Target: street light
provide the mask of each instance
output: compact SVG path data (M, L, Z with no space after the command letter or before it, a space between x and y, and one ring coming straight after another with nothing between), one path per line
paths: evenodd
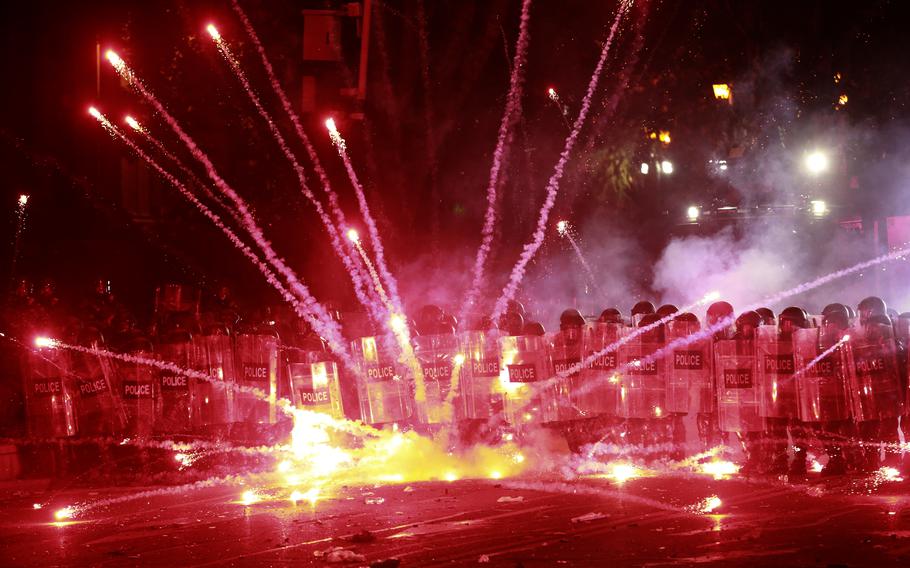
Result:
M814 200L810 202L812 214L816 217L821 217L825 216L828 212L828 208L826 202L822 200Z
M690 222L696 222L700 215L700 211L699 207L693 205L688 207L687 212L687 216Z
M674 170L674 167L671 161L663 160L660 165L661 167L661 172L665 174L672 174Z
M826 154L820 151L815 150L806 155L804 162L806 168L811 175L819 175L827 170L829 166L829 160Z
M647 175L649 172L649 168L650 170L649 164L645 162L643 162L642 164L641 162L640 170L641 174Z

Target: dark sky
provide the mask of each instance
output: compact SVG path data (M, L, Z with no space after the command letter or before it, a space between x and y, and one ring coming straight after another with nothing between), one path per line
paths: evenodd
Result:
M18 193L31 194L18 271L33 277L53 276L73 290L104 274L124 283L122 292L141 301L161 279L178 279L209 285L223 279L249 295L264 293L253 271L205 221L162 184L152 181L153 224L131 218L124 207L118 163L130 156L100 131L84 110L93 102L116 118L129 111L165 132L139 98L127 91L105 64L97 85L95 46L116 48L142 75L253 205L277 246L321 295L343 302L349 298L333 284L341 273L283 158L202 30L207 21L217 22L261 94L271 94L228 1L35 2L5 2L0 9L3 84L0 135L4 220L4 274L9 273ZM901 204L903 183L894 185L890 160L903 160L908 97L907 40L900 2L756 2L668 0L636 3L623 26L555 211L579 224L590 222L648 226L646 248L658 249L675 224L662 213L705 191L728 191L704 172L704 163L721 150L712 133L746 131L747 151L762 156L771 123L793 149L820 132L840 131L839 186L853 175L887 191L890 206ZM431 234L439 237L439 249L472 252L479 240L486 178L508 81L508 53L514 50L520 1L426 1L429 86L422 82L419 3L407 0L376 3L374 25L381 27L383 45L373 33L366 129L355 121L341 122L395 263L406 264L431 251ZM531 11L531 42L523 118L516 132L504 190L496 266L510 263L529 233L567 129L544 91L555 85L574 115L615 10L610 2L536 0ZM299 93L301 9L337 3L242 1L294 101ZM654 196L636 180L620 192L613 182L621 165L637 167L646 129L665 127L675 134L667 154L680 164L678 175ZM304 118L349 213L356 211L352 195L321 127L322 112ZM709 87L719 79L736 84L734 112L716 110ZM850 94L844 111L831 109L840 90ZM431 181L430 155L438 159L438 174ZM266 96L270 110L280 117L278 102Z

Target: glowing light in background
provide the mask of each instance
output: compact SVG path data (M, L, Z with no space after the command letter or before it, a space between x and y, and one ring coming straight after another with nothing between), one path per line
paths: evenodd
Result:
M732 100L732 90L730 84L713 84L712 88L715 99L720 100L724 100L728 101Z
M826 154L818 150L814 150L806 155L804 162L806 168L811 175L819 175L827 170L829 166L829 160Z
M674 171L674 167L671 161L663 160L660 164L660 171L664 174L672 174Z
M24 207L28 203L29 197L27 194L21 194L18 199L18 202L20 206Z
M812 214L816 217L821 217L825 216L828 212L828 208L826 202L822 200L814 200L810 202Z
M696 206L692 205L687 208L687 217L689 221L693 222L697 221L700 215L700 209Z
M641 174L646 175L650 172L650 167L648 163L647 163L642 162L640 166L640 170Z

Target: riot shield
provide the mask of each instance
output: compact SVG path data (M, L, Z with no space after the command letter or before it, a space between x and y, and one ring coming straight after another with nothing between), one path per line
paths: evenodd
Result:
M290 379L293 402L297 408L325 414L337 419L343 419L344 415L342 406L341 391L337 364L328 357L326 353L293 348L288 350L288 375Z
M664 346L660 343L646 342L642 334L628 341L617 349L622 370L619 374L620 388L619 414L622 418L643 419L660 418L666 414L667 364L666 356L649 361L646 359Z
M359 371L357 379L361 413L365 422L378 425L406 421L412 417L413 407L410 384L396 366L392 357L380 351L379 337L368 336L360 338L352 343L352 351L358 363Z
M863 422L894 418L901 415L904 396L901 388L896 354L897 350L895 342L891 336L876 331L874 325L852 331L848 343L854 371L850 387L853 415L857 422Z
M764 418L798 418L798 409L796 389L796 367L792 338L779 339L776 326L760 326L756 333L755 343L759 374L758 379L761 405L759 410Z
M591 417L602 415L607 416L616 416L619 411L619 405L621 385L617 371L619 364L617 349L614 345L623 339L629 329L621 324L595 323L586 343L585 359L593 357L588 364L583 367L578 375L569 379L569 392L573 404L583 415Z
M236 381L239 387L234 395L234 420L248 426L258 424L274 424L277 420L278 363L279 339L274 333L261 333L255 330L238 333L236 340Z
M718 426L722 432L760 432L764 430L764 421L760 414L760 397L759 393L757 360L754 341L748 340L722 340L714 342L714 375L717 397Z
M554 386L556 390L559 420L566 421L590 417L583 410L575 405L576 397L572 394L584 388L581 379L581 363L587 351L587 345L591 342L590 330L587 326L582 328L570 328L554 334L552 348L552 360L554 377Z
M25 397L28 435L34 438L58 438L74 436L79 432L70 366L67 356L62 350L54 349L35 348L29 352L25 359Z
M194 397L197 380L188 376L184 373L162 370L159 374L159 394L158 415L156 419L155 428L157 433L171 435L185 435L193 433L195 404ZM182 331L165 336L155 348L162 360L173 364L182 369L196 370L196 351L191 334Z
M235 383L236 379L234 355L232 338L224 327L213 326L194 338L197 369L210 377L210 381L195 381L194 386L194 398L197 409L195 413L196 425L200 430L225 429L235 421L234 416Z
M422 371L426 395L426 401L416 401L418 420L423 423L430 424L450 422L455 418L452 411L459 404L445 404L454 382L460 382L461 376L453 377L453 371L461 372L461 366L454 364L454 358L459 352L459 345L455 334L441 334L422 335L414 337L415 353Z
M499 344L497 338L489 332L473 331L465 334L463 340L465 360L459 385L462 417L469 419L487 419L503 411L503 394L500 378Z
M712 343L710 338L704 338L673 348L668 357L667 369L668 369L666 404L666 412L684 414L690 413L708 414L715 412L715 403L714 382L712 372ZM697 322L676 320L668 323L668 345L698 332L700 328Z
M121 400L126 416L125 435L131 438L135 437L144 438L150 437L154 431L160 385L157 368L132 362L117 361L114 367L115 379L114 383ZM155 359L156 355L151 351L151 345L137 343L128 347L128 354L141 358Z
M551 378L553 374L550 352L550 342L546 336L507 336L500 338L501 370L506 420L516 428L523 425L547 423L559 420L558 392Z
M842 345L825 346L820 341L818 329L798 329L793 336L796 365L796 385L800 420L809 423L820 423L846 420L851 417L850 406L849 387L852 371L847 354L847 349ZM828 354L828 348L834 348Z
M80 434L87 436L109 436L118 435L123 432L126 420L125 412L120 397L116 395L112 386L114 371L113 363L110 359L83 352L73 352L71 356L72 370L75 383L77 410ZM92 349L99 349L99 339L88 343Z

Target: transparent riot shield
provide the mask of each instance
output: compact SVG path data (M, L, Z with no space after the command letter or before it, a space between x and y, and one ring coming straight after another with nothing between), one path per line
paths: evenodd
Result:
M761 415L766 418L798 418L798 411L796 381L796 365L794 355L793 342L791 338L779 339L776 326L760 326L756 333L755 343L758 366L758 382L760 393Z
M722 432L759 432L764 430L764 421L760 414L760 398L757 379L758 375L757 360L754 341L748 340L721 340L714 343L714 375L717 397L718 426Z
M181 373L163 369L159 374L160 385L158 411L155 427L157 433L169 435L187 435L193 433L195 403L194 398L197 380ZM162 360L173 364L181 369L196 370L196 349L191 335L187 332L177 332L164 337L155 349Z
M352 351L358 363L359 370L357 380L361 412L365 422L378 425L402 422L410 419L413 414L413 404L409 382L397 368L392 357L380 351L379 338L371 336L360 338L352 343Z
M620 392L621 388L619 376L617 372L619 365L616 343L624 338L629 329L621 324L595 323L586 343L585 358L593 357L588 364L584 366L577 377L571 377L569 381L569 390L572 403L582 414L592 417L601 415L606 416L617 416L619 409Z
M76 402L80 433L85 436L110 436L119 435L124 431L126 416L120 397L116 395L113 386L114 365L110 359L83 352L75 352L70 355L76 395ZM96 349L100 347L98 339L88 343L89 348Z
M554 378L554 386L556 390L559 420L567 421L590 417L583 410L575 405L576 397L572 395L576 390L580 391L583 387L581 379L581 363L587 351L587 344L591 341L590 328L586 326L581 328L572 328L560 331L553 335L552 350L552 359Z
M798 329L793 337L797 371L796 376L797 395L800 421L811 423L820 423L846 420L851 417L849 390L852 371L847 354L847 348L837 343L840 338L835 338L835 342L826 346L820 340L818 329Z
M70 366L66 353L57 349L35 348L28 353L25 362L25 397L28 435L34 438L57 438L74 436L79 432Z
M288 371L294 404L298 408L329 415L337 419L344 419L338 368L336 363L330 360L325 352L308 351L297 349L288 349Z
M274 424L277 420L278 365L279 339L275 334L250 331L239 333L236 338L236 382L240 388L235 393L234 420L248 426L258 424Z
M667 367L668 371L666 405L666 412L681 414L692 413L707 414L715 412L715 402L714 383L712 371L712 343L709 337L672 348L668 356ZM677 320L668 323L668 346L699 331L700 327L697 322L681 321Z
M453 399L457 391L449 398L453 383L460 382L462 365L455 365L454 360L459 353L459 345L456 337L453 333L424 335L414 337L415 353L422 371L426 395L426 401L416 401L418 418L421 423L435 424L454 421L453 409L458 406ZM455 371L459 373L458 377L452 376Z
M234 404L236 379L233 341L227 330L219 326L213 326L194 338L198 370L210 377L210 381L195 381L194 386L194 398L196 405L195 415L197 428L201 431L216 430L226 430L230 424L234 422Z
M117 361L114 367L114 384L123 406L126 417L125 436L132 438L147 438L153 434L157 412L160 384L157 369L152 366L129 362ZM152 353L150 345L132 345L127 354L146 359L156 359L156 355Z
M546 336L507 336L500 338L501 367L501 382L504 392L504 401L506 420L519 429L522 425L554 422L559 420L558 392L551 378L553 374L550 353L550 342Z
M618 354L622 370L619 375L620 385L619 415L623 418L641 419L660 418L666 414L667 365L665 356L648 361L649 356L662 348L663 344L644 341L644 333L619 346Z
M465 358L459 385L462 416L467 419L487 419L503 411L503 390L500 381L499 343L496 336L487 332L473 331L465 334L463 338L463 346Z
M850 387L853 415L856 421L863 422L894 418L901 415L904 399L903 393L901 388L896 353L896 345L892 337L886 333L882 333L873 326L851 331L851 339L847 342L854 370Z

